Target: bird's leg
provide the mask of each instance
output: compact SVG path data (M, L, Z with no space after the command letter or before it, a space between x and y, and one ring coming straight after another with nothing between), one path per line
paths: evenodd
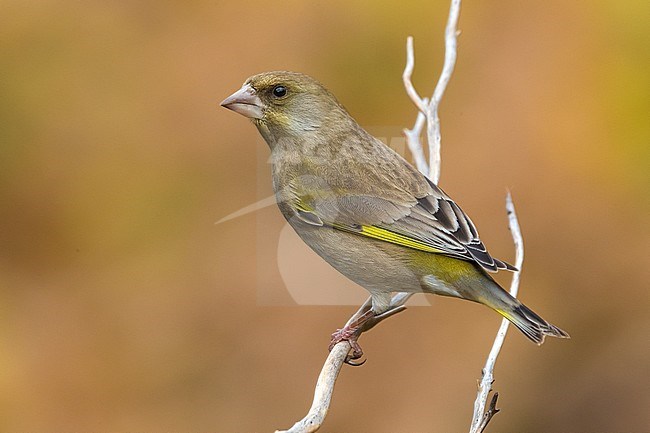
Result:
M365 312L343 328L338 330L331 335L331 341L329 347L330 352L336 344L342 341L348 341L353 352L347 356L345 362L350 365L357 366L364 363L354 363L352 361L362 358L363 352L357 341L361 332L361 328L365 322L376 316L370 307Z

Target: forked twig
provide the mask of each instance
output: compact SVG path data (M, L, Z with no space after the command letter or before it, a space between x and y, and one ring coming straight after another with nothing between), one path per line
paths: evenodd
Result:
M410 129L404 129L408 147L414 159L417 168L437 185L440 177L441 156L440 155L441 141L440 122L438 114L438 108L453 73L457 56L457 37L459 33L457 27L460 12L461 0L452 0L445 31L445 57L441 73L431 99L421 98L413 86L411 79L414 67L414 59L413 38L409 36L406 45L407 59L405 68L402 76L405 89L407 94L419 111L414 127ZM423 146L420 141L420 137L425 119L427 128L427 139L429 154L429 163L427 164L424 155ZM438 167L434 171L431 167Z

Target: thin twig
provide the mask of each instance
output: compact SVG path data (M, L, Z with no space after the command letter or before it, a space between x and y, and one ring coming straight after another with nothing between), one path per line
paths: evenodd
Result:
M427 137L429 148L429 167L440 167L440 163L441 159L440 155L441 141L440 122L438 114L438 108L450 79L454 70L457 53L457 25L460 12L461 0L452 0L445 32L445 57L443 68L433 94L426 111L427 121ZM436 172L430 169L429 178L436 184L439 182L440 170Z
M427 105L419 95L415 89L411 81L411 77L414 69L414 61L413 38L412 36L408 36L406 49L407 59L405 67L402 76L405 89L407 94L416 106L420 112L425 113L427 110Z
M404 71L402 76L405 89L407 94L418 109L418 115L415 123L412 129L405 128L403 132L406 138L407 144L416 164L416 168L426 176L429 176L429 167L426 160L423 147L420 140L422 130L426 120L426 113L428 105L428 100L419 96L412 83L411 78L414 67L414 57L413 38L408 35L406 46L407 59Z
M491 413L485 422L483 422L490 412L485 412L486 403L494 381L493 372L496 361L504 341L509 326L509 322L505 317L502 321L493 345L485 364L474 405L474 409L470 431L470 433L481 433L491 418L496 412ZM508 192L506 199L506 209L508 214L509 226L514 242L516 253L515 266L518 270L514 272L510 288L510 293L513 297L517 297L520 278L520 273L523 265L524 253L523 239L510 192Z
M419 113L413 128L404 130L408 146L418 169L436 184L439 182L441 161L440 151L441 147L441 141L440 122L438 112L438 108L454 70L457 54L457 37L459 33L457 27L460 12L461 0L452 0L445 32L445 56L442 71L430 100L420 97L413 85L411 79L414 67L413 37L409 36L406 43L407 59L404 71L402 75L404 86L407 94L418 109ZM420 136L426 118L427 138L429 154L429 163L426 162Z
M415 124L411 130L406 128L403 130L409 150L413 156L417 169L426 176L429 177L429 169L420 140L421 133L426 120L426 116L422 112L418 112ZM425 97L423 101L424 102L428 101Z
M497 391L493 396L487 411L485 412L479 425L477 429L477 433L483 433L483 432L494 415L500 411L500 409L496 408L496 405L499 395Z

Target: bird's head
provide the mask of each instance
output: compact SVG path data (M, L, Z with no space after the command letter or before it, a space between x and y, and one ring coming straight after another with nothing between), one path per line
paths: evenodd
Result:
M284 71L277 71L258 74L247 79L242 88L221 102L222 106L251 119L269 142L268 132L271 139L278 139L284 137L302 137L332 125L339 125L346 124L350 118L345 109L325 87L313 78L300 73Z

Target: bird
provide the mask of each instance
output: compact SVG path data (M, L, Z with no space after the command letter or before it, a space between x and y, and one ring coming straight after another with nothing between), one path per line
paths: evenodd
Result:
M546 336L569 338L569 334L545 320L503 289L489 274L502 270L515 271L515 267L490 255L469 216L438 186L392 149L362 128L328 89L314 78L298 72L272 71L250 76L240 89L219 104L250 119L270 148L273 186L278 207L287 222L310 248L342 274L368 291L372 301L371 306L359 319L333 334L330 349L339 341L347 340L353 349L346 362L361 358L363 351L356 340L365 321L389 311L392 293L427 293L463 299L483 304L507 319L535 344L542 345Z

